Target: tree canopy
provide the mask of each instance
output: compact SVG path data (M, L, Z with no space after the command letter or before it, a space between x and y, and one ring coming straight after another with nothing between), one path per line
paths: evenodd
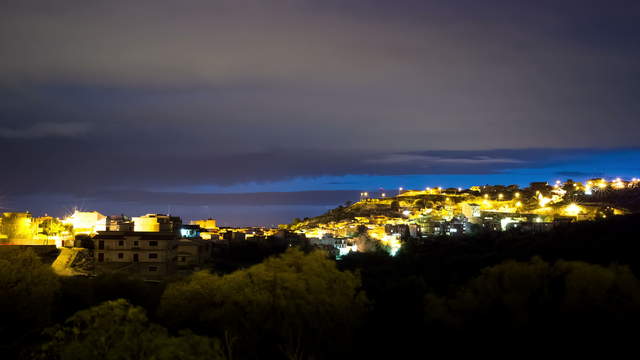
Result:
M177 337L169 336L166 329L158 325L149 322L143 309L129 304L126 300L120 299L106 302L91 308L77 312L62 325L48 330L51 340L43 346L42 357L49 359L71 360L80 359L112 360L155 359L159 360L170 359L224 359L219 341L190 333L183 333Z
M481 275L456 290L452 295L441 297L427 294L425 313L429 321L441 321L448 327L472 329L493 327L508 331L525 328L531 329L543 327L552 322L556 329L570 329L574 332L582 327L590 329L611 329L619 322L629 321L640 316L640 283L626 266L611 265L607 267L576 261L559 261L554 264L545 262L539 258L534 258L528 262L507 261L501 264L484 269Z
M56 293L60 287L58 278L49 265L43 264L38 256L30 249L24 249L12 246L0 247L0 337L3 347L19 347L23 341L29 341L28 337L38 335L39 331L50 322L51 316Z
M225 332L242 344L244 349L255 348L258 344L277 347L272 351L283 353L289 358L300 358L338 348L350 339L354 329L366 309L367 301L365 294L360 291L361 283L358 275L338 270L334 261L327 259L326 254L319 251L306 254L296 249L290 249L281 256L270 258L260 264L223 276L200 272L196 273L183 282L175 283L168 286L161 303L161 316L176 328L189 327L195 330L222 336Z

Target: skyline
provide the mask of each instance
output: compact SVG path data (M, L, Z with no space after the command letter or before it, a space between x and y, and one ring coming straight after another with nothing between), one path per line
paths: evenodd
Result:
M0 177L0 211L21 210L58 215L75 207L119 213L175 212L187 218L214 217L229 225L287 223L294 217L314 216L356 197L360 191L380 188L514 184L605 176L630 178L640 176L640 102L640 26L640 4L632 1L582 1L519 3L504 1L473 2L417 1L301 1L286 4L261 1L141 1L134 4L124 1L73 1L57 4L10 0L0 5L0 143L5 169Z

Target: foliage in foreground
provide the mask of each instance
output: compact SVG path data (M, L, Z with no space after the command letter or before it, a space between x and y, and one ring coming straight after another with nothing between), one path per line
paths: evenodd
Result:
M3 350L11 352L20 350L21 344L32 341L43 327L48 325L51 317L56 294L60 287L58 278L49 266L42 263L37 255L30 249L23 249L11 246L2 246L0 250L0 337Z
M483 270L481 275L455 290L450 296L427 295L425 312L428 322L442 324L447 327L473 332L482 329L498 329L503 332L542 329L549 332L549 324L553 324L553 331L569 331L575 334L582 329L589 331L619 328L621 324L636 323L640 318L640 284L627 266L612 265L607 267L576 261L559 261L553 264L545 262L538 257L528 262L509 261Z
M143 359L155 359L159 360L172 359L209 359L213 360L224 358L219 341L187 332L181 333L178 337L169 336L167 330L159 325L150 323L147 318L144 309L129 304L126 300L109 301L89 309L80 311L71 317L62 325L47 330L51 340L44 345L41 357L47 359L75 360L88 359L110 360Z
M304 253L296 249L291 249L281 256L268 259L262 263L224 276L213 275L206 272L198 272L185 281L169 285L162 299L160 317L164 319L174 328L190 328L197 332L225 337L228 350L239 349L262 349L272 354L284 354L292 360L337 350L349 345L354 331L366 310L367 302L365 294L360 291L360 277L352 273L339 271L334 261L328 259L323 252Z

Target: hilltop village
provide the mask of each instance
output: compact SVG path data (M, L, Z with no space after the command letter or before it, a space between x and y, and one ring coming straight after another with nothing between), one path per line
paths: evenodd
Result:
M317 244L336 249L339 256L354 251L367 251L373 248L381 247L393 255L400 249L404 240L408 238L421 238L426 239L441 236L456 236L467 235L482 231L511 231L538 232L547 231L560 224L569 222L593 220L610 216L626 214L638 210L637 191L640 186L640 180L636 178L627 181L617 178L610 181L599 177L582 183L569 180L563 182L559 180L551 185L545 182L534 182L524 189L514 185L474 186L468 189L456 188L427 187L423 190L407 190L400 188L393 193L382 191L376 193L362 192L360 201L336 208L321 216L296 222L286 228L303 234Z
M382 250L394 255L401 247L405 240L467 235L479 232L513 231L528 232L542 232L564 223L599 219L638 211L640 179L618 180L593 179L582 183L569 180L552 183L536 182L523 189L515 185L474 186L468 189L439 187L420 190L397 189L393 194L382 191L378 193L362 192L359 201L342 205L318 217L296 220L291 224L273 228L252 227L246 228L218 227L215 219L194 220L185 225L180 217L161 214L151 214L135 217L122 215L106 216L96 211L77 211L61 219L49 216L33 217L29 212L5 212L0 219L0 244L26 246L57 251L52 267L61 275L89 275L112 272L124 272L148 279L161 279L180 271L192 271L204 267L221 251L232 244L251 243L275 245L283 247L302 246L325 249L331 256L340 257L349 253Z

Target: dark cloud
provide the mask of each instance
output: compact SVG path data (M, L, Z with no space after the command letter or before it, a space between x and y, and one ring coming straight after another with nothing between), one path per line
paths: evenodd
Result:
M67 122L65 123L36 123L24 128L0 127L0 138L17 139L36 139L50 137L74 137L82 135L88 132L89 128L89 123L71 122Z
M588 172L574 171L560 171L555 173L559 176L566 177L578 177L580 178L595 177L593 178L606 176L606 174L599 172L596 171L587 173Z
M168 204L180 206L254 206L279 205L296 206L305 205L328 206L332 207L348 200L359 200L359 191L318 191L284 192L236 193L215 194L199 193L161 192L137 191L109 191L90 194L84 197L89 201L98 201L131 202L140 204L159 205L164 205Z

